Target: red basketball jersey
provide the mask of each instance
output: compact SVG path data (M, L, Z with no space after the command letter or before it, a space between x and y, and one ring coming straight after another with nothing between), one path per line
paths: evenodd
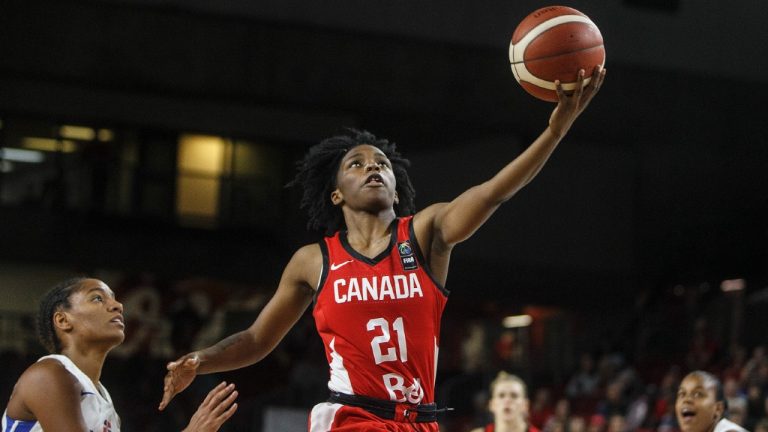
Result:
M441 317L447 298L447 291L434 281L427 268L414 234L411 216L393 221L389 247L377 257L370 259L353 250L347 240L345 231L341 231L319 243L323 254L323 267L313 312L317 329L323 341L330 368L329 390L337 392L413 404L434 402L434 386L438 353Z

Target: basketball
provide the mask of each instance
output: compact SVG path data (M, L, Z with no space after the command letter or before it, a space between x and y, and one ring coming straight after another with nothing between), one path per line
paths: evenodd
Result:
M563 6L551 6L539 9L533 12L520 22L513 34L509 47L509 55L512 72L525 91L539 99L552 102L558 102L555 80L559 80L567 92L575 89L577 84L578 70L585 69L584 85L588 84L595 66L605 64L605 52L602 36L597 26L584 14L572 8Z

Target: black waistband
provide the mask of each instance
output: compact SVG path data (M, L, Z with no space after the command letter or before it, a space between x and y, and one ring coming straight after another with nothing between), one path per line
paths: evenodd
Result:
M381 418L396 421L425 423L437 421L437 413L451 409L449 408L438 409L435 403L425 404L414 404L400 403L358 395L352 395L336 392L331 392L328 401L334 403L338 403L349 406L361 408Z

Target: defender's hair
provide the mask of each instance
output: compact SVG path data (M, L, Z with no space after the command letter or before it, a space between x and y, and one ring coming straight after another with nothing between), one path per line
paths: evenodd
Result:
M287 186L300 185L303 190L300 207L306 210L309 216L307 227L311 230L323 230L327 236L344 227L343 215L340 208L334 205L330 200L330 195L336 187L337 174L341 160L350 149L363 144L371 145L381 150L391 162L396 182L396 190L399 202L393 206L397 216L414 214L414 205L415 191L406 170L411 164L396 149L396 144L377 137L369 132L347 128L346 133L330 137L311 147L302 160L297 163L297 175Z
M40 342L51 354L56 354L60 353L62 349L61 342L56 334L52 319L55 312L64 309L68 309L72 306L69 301L70 296L78 289L83 281L88 278L83 277L76 277L61 282L57 284L48 291L40 301L36 321L37 334Z

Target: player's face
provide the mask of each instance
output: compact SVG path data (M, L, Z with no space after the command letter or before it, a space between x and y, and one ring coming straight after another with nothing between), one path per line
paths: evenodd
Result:
M369 145L360 145L349 150L342 160L337 175L337 188L332 194L331 199L336 206L345 203L350 206L368 209L375 206L375 210L390 208L398 201L395 190L396 182L391 163L384 153L376 147Z
M703 377L693 374L689 374L684 378L679 387L675 406L677 419L682 432L709 432L713 430L715 425L722 415L723 411L723 403L716 400L715 390L714 385Z
M106 284L99 280L93 279L86 279L81 284L78 290L71 295L69 300L71 305L70 309L62 312L66 314L67 324L67 332L74 337L81 336L84 340L104 343L113 346L119 345L125 338L124 332L123 305L116 300L113 292Z
M528 402L524 390L521 384L515 381L500 381L494 388L492 397L489 403L490 410L494 415L495 421L509 421L522 418L523 420L527 420Z

